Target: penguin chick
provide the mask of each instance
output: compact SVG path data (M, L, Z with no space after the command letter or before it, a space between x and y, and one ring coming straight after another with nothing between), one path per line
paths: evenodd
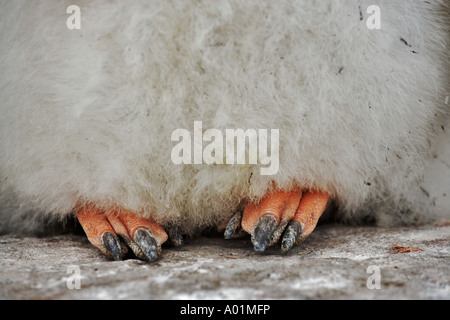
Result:
M419 223L438 216L421 187L431 146L448 122L449 69L450 6L448 1L399 0L395 1L344 1L233 1L78 1L75 7L71 1L0 1L0 14L0 133L1 227L3 231L34 229L39 221L77 217L91 243L112 259L121 259L129 248L140 258L153 261L161 255L161 245L169 239L180 245L183 234L194 235L206 228L222 225L226 238L233 238L243 231L250 234L256 252L261 252L280 241L283 253L307 237L330 202L334 202L343 221L375 220L378 224ZM236 135L225 138L231 129Z

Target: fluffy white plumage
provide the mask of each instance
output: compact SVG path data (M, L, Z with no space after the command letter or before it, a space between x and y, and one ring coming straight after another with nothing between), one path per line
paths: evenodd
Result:
M273 180L281 189L296 185L319 188L332 194L345 217L358 219L372 217L385 224L422 221L424 216L450 215L439 207L432 207L428 189L422 185L427 156L433 161L430 145L443 131L450 111L444 100L450 95L450 6L448 1L325 1L321 0L277 1L76 1L81 10L81 30L68 30L66 9L73 1L16 1L0 1L0 144L1 214L4 228L31 226L38 217L68 217L79 202L93 202L101 206L119 205L162 223L176 222L186 233L219 223L231 215L245 201L258 199L271 189ZM172 131L180 127L192 130L194 121L202 121L204 128L280 129L280 168L277 176L260 176L258 165L174 165L170 157L174 143L170 141ZM366 25L369 15L365 10L374 3L381 9L381 30L369 30ZM450 198L448 168L439 175ZM439 150L445 150L449 140L447 135Z

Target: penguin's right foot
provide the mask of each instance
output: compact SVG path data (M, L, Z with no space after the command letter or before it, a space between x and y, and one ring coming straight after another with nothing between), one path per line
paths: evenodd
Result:
M86 205L79 208L77 214L77 218L85 232L90 242L108 257L114 260L121 260L130 248L138 259L146 260L151 262L157 260L160 256L162 251L161 246L169 237L163 228L153 221L141 217L132 212L120 208L116 208L106 211L101 210L92 205ZM176 245L182 244L182 237L178 234L174 228L170 228L169 232L172 242Z

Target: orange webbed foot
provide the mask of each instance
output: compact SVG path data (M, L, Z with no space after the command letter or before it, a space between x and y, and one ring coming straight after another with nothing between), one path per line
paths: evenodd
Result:
M87 205L80 208L77 214L77 218L85 232L90 242L108 257L115 260L121 260L128 250L128 246L138 258L149 261L154 261L158 259L162 251L161 246L169 237L163 228L153 221L138 216L132 212L117 208L105 212L91 205ZM176 243L181 244L181 237L172 227L171 232L171 239L176 239ZM122 243L125 242L126 246Z
M328 194L316 191L311 191L303 192L299 190L287 191L279 190L273 194L267 195L261 200L259 204L249 203L242 214L238 213L229 221L224 234L225 239L231 239L236 237L243 231L250 233L255 252L264 252L266 248L271 246L278 242L281 237L281 251L284 253L289 251L294 245L299 243L306 239L315 228L320 217L324 211L329 200Z

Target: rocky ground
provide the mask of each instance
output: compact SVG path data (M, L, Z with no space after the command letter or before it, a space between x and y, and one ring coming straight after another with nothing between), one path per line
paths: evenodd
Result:
M7 299L450 299L450 225L420 227L396 228L358 227L334 225L322 225L302 244L286 255L279 254L279 248L271 248L264 254L253 253L249 238L225 241L216 235L189 240L181 247L164 246L163 258L155 263L150 264L131 258L118 262L108 261L81 235L71 233L40 238L8 236L0 236L0 299Z

